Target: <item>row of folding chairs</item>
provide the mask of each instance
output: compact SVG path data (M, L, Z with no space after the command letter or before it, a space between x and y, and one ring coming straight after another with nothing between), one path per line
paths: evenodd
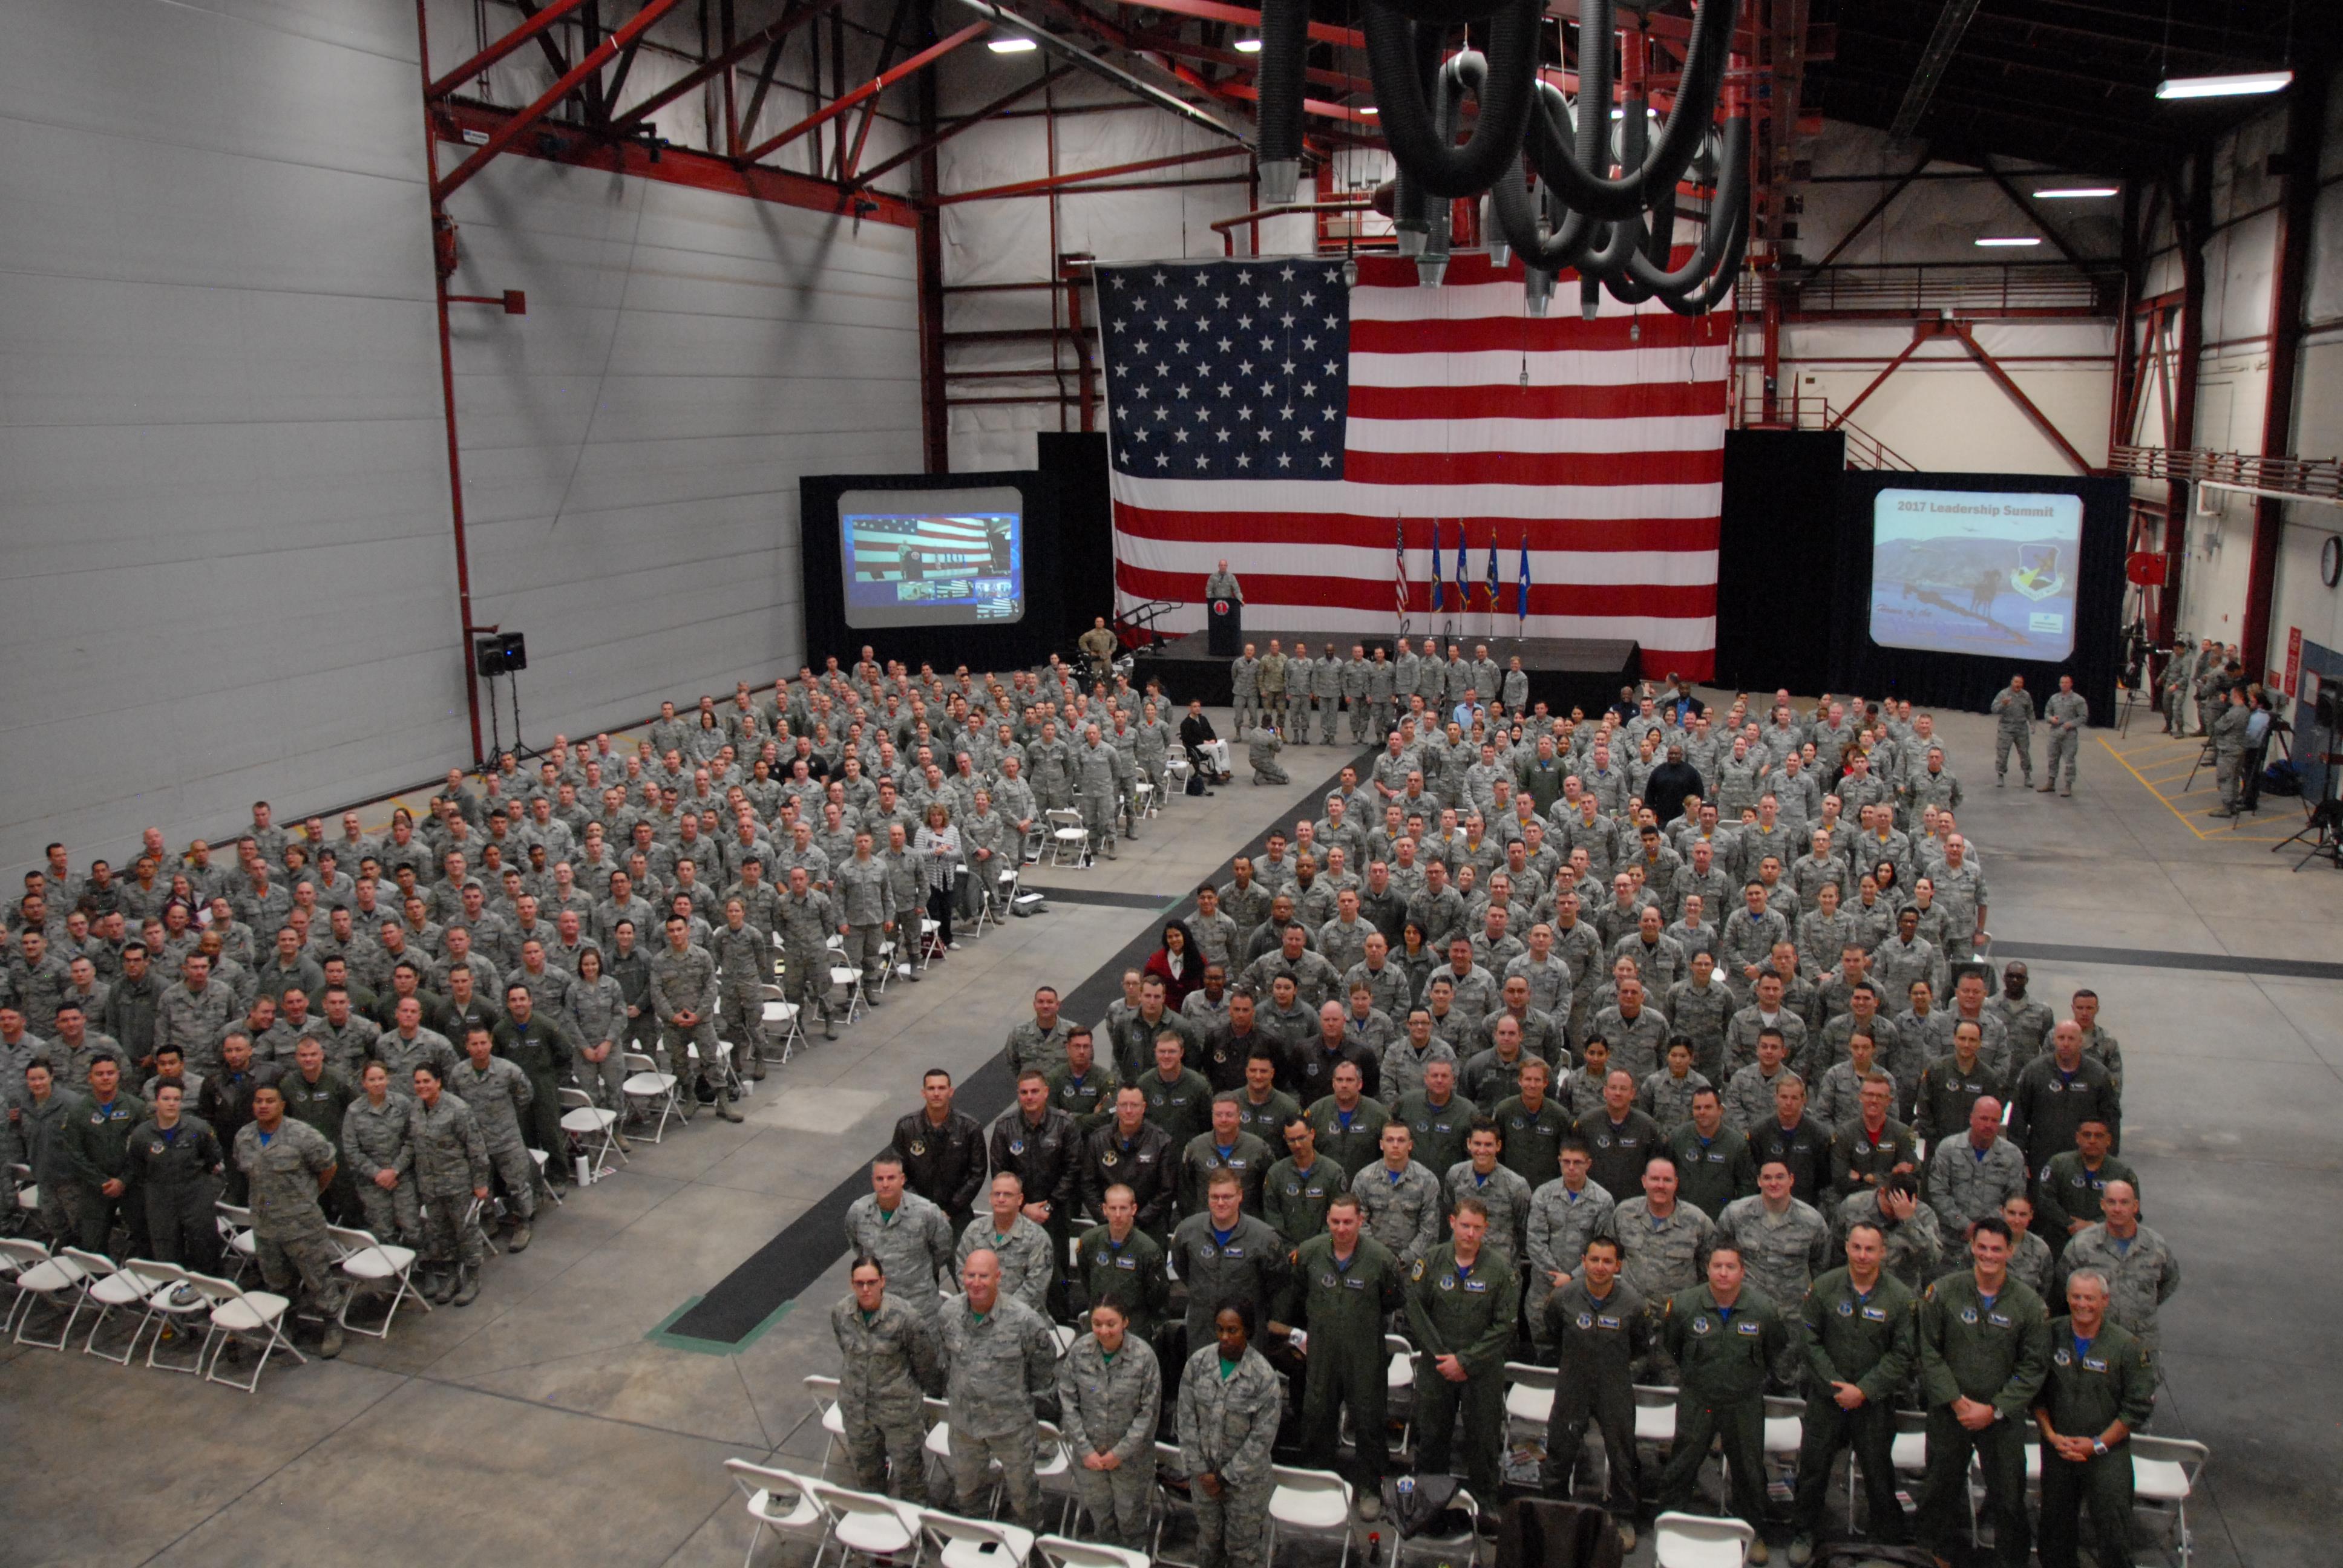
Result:
M156 1260L137 1259L118 1264L103 1255L68 1245L54 1252L27 1238L0 1238L0 1271L15 1290L4 1327L19 1345L65 1352L70 1348L85 1312L90 1313L81 1352L126 1367L132 1365L144 1342L148 1369L186 1373L253 1393L269 1360L279 1352L306 1362L286 1332L291 1302L282 1295ZM385 1337L399 1306L410 1299L429 1312L429 1302L412 1288L413 1251L377 1242L369 1232L337 1230L333 1232L342 1268L355 1287L340 1315L345 1329L377 1338ZM372 1323L350 1321L350 1309L364 1292L387 1287L390 1299ZM232 1343L257 1350L248 1378L239 1380L224 1372L225 1352ZM191 1360L165 1355L166 1344L191 1341L198 1319L206 1331ZM131 1330L116 1349L101 1348L109 1322L118 1316ZM45 1310L49 1329L35 1335L34 1322Z
M1147 1568L1148 1555L1053 1534L1041 1535L1015 1525L965 1517L836 1485L814 1477L731 1458L726 1463L755 1526L743 1567L748 1568L767 1534L814 1547L813 1568L836 1546L842 1561L856 1556L916 1568L931 1556L945 1568L1023 1568L1037 1556L1051 1568Z
M2130 1438L2136 1509L2157 1515L2179 1563L2186 1568L2193 1553L2193 1538L2185 1510L2210 1451L2202 1442L2137 1433ZM1556 1368L1509 1362L1505 1367L1508 1442L1544 1437L1555 1395ZM1802 1398L1766 1395L1763 1448L1768 1462L1794 1463L1802 1447L1805 1402ZM1674 1441L1676 1389L1640 1383L1634 1388L1636 1440L1641 1443L1664 1449ZM1926 1469L1925 1411L1898 1410L1890 1456L1898 1476L1916 1483ZM2028 1489L2039 1488L2041 1450L2030 1432L2025 1448ZM1858 1476L1853 1453L1847 1455L1847 1507L1850 1523L1856 1517ZM1973 1463L1969 1502L1973 1532L1982 1487L1981 1473ZM1602 1454L1599 1433L1588 1432L1589 1451ZM1393 1335L1388 1342L1403 1349L1406 1342ZM1399 1374L1395 1356L1393 1377L1395 1391Z

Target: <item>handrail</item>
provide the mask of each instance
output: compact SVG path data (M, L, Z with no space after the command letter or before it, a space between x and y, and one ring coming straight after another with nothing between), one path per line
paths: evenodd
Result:
M2120 445L2110 449L2109 470L2145 479L2184 481L2274 498L2343 506L2343 458L2310 458Z
M1916 472L1918 467L1836 411L1826 398L1803 398L1795 387L1789 397L1777 399L1772 416L1766 416L1763 397L1745 394L1735 411L1735 428L1771 428L1825 431L1835 429L1846 437L1846 466L1865 469Z

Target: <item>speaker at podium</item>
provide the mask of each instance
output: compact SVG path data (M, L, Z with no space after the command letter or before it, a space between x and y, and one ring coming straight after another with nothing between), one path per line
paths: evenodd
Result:
M1207 648L1211 655L1217 658L1237 658L1242 652L1243 640L1242 628L1242 601L1232 597L1216 597L1208 600Z

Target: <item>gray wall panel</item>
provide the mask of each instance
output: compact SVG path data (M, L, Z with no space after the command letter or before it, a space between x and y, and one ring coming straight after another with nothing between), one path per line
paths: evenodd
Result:
M769 679L803 661L796 503L800 476L845 469L915 470L920 461L915 253L910 231L592 171L510 158L488 169L456 198L466 292L528 291L527 317L484 317L461 322L457 359L476 616L528 635L531 664L519 687L530 741L639 718L665 697Z
M0 60L0 649L10 746L0 760L0 876L33 866L47 839L119 859L150 822L174 840L229 832L261 795L287 818L413 782L468 755L412 10L343 0L86 0L14 8ZM794 667L802 658L795 498L805 472L916 468L920 456L914 248L909 231L508 156L460 193L460 292L529 291L526 317L459 306L454 322L477 618L528 632L533 663L520 691L532 740L639 717L662 699ZM468 31L435 28L443 67L469 46Z
M0 865L30 866L49 837L118 859L150 822L174 839L229 829L256 795L307 809L400 785L467 744L457 651L411 14L309 0L197 7L137 0L11 7L10 47L0 53L0 202L11 216L0 228L0 659L7 669L9 748L0 760Z

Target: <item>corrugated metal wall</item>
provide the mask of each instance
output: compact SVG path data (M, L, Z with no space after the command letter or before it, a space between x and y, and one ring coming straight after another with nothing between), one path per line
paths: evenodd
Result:
M518 679L530 743L643 717L664 698L794 671L804 656L797 513L798 479L803 473L917 471L921 453L915 251L913 231L528 158L505 157L457 194L462 293L528 292L525 317L472 307L458 316L455 357L476 619L528 634L532 667Z
M315 807L409 780L466 749L411 10L319 1L198 7L137 0L12 6L0 56L0 627L8 744L0 750L0 858L11 880L55 837L86 856L126 853L142 824L159 823L173 840L233 828L256 796Z
M80 0L13 9L0 86L0 656L8 745L0 759L0 876L35 865L46 840L119 859L150 822L173 841L231 831L263 795L287 818L401 786L468 758L412 9L404 4L227 0L201 8L147 0ZM459 193L461 292L529 291L526 317L458 307L457 341L477 617L528 633L533 661L520 689L532 741L639 716L665 695L791 668L801 656L794 512L800 473L920 465L915 256L910 231L510 156ZM468 30L435 32L442 68L471 46Z

